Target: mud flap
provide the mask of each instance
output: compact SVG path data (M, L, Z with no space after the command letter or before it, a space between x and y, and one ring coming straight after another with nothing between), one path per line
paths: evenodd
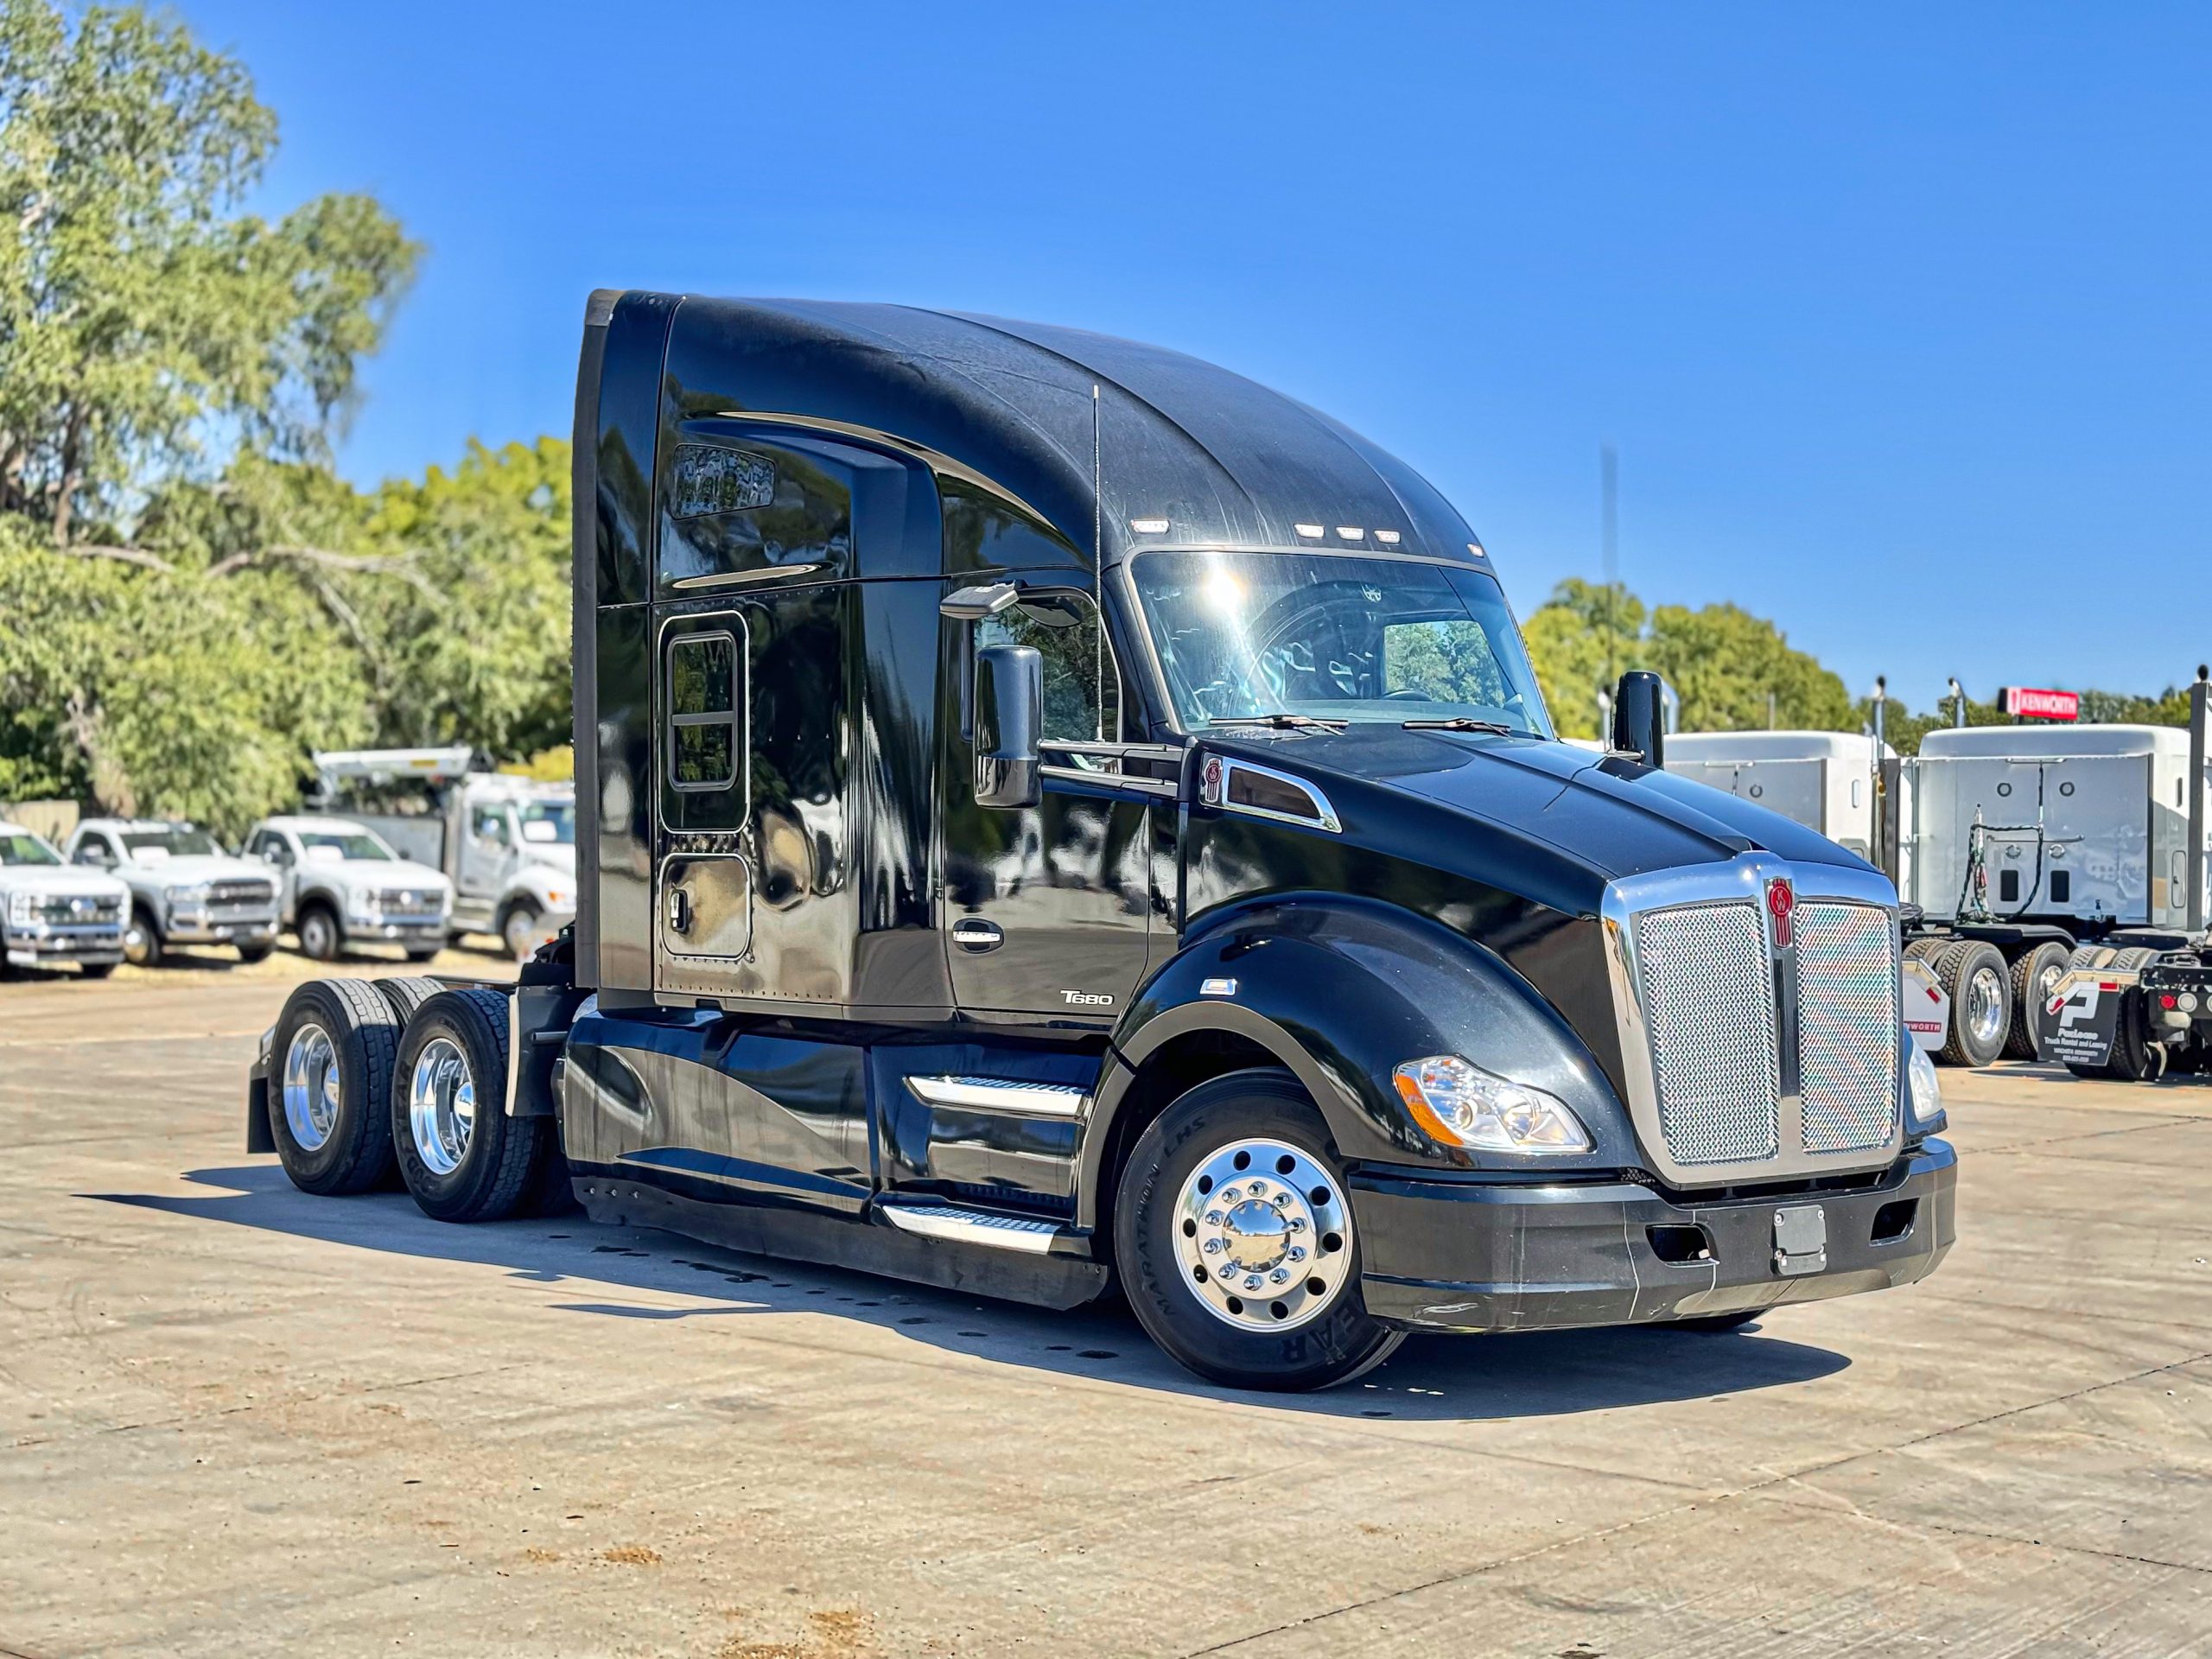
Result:
M2111 1058L2128 991L2137 984L2140 976L2133 969L2075 969L2067 972L2056 982L2044 1002L2045 1014L2056 1022L2050 1030L2047 1052L2052 1059L2087 1069L2104 1067Z

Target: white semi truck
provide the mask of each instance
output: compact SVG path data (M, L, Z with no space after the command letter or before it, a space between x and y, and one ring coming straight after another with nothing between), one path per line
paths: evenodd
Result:
M2141 1077L2203 1067L2212 1052L2212 944L2204 932L2212 868L2205 833L2207 682L2199 671L2190 729L2137 725L2029 725L1931 731L1914 760L1898 763L1864 735L1776 733L1699 734L1669 739L1667 766L1780 811L1867 855L1894 877L1906 906L1906 976L1918 963L1952 1001L1942 1059L1980 1065L2000 1057L2059 1058L2079 1071Z
M462 747L321 752L314 756L321 784L309 810L329 810L372 827L404 855L444 874L453 888L453 932L496 935L518 960L573 919L576 906L575 791L572 785L545 783L481 770L472 749Z

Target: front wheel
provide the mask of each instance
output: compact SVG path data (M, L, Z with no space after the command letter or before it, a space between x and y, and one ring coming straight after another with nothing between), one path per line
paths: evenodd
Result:
M1305 1090L1286 1072L1253 1069L1215 1078L1186 1092L1140 1136L1123 1175L1113 1217L1116 1262L1127 1296L1148 1335L1179 1363L1211 1381L1236 1388L1286 1391L1317 1389L1352 1379L1386 1358L1403 1337L1369 1316L1361 1302L1359 1243L1349 1197L1327 1147L1325 1127Z
M311 959L319 962L328 962L335 959L341 947L342 937L335 915L325 906L315 905L302 910L296 928L301 951Z
M527 960L534 949L542 914L536 904L521 899L508 908L500 924L500 936L510 957L518 962Z
M163 955L163 944L157 926L149 910L142 905L134 908L124 935L124 958L134 967L149 968L157 965Z

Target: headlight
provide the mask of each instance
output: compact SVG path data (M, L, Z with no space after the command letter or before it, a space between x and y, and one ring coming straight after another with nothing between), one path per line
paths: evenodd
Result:
M170 905L188 907L204 905L208 900L211 890L207 883L170 887L164 889L164 897Z
M1408 1062L1396 1068L1393 1081L1420 1127L1440 1143L1473 1149L1523 1154L1557 1155L1586 1152L1592 1144L1586 1130L1566 1104L1542 1091L1494 1076L1455 1056L1438 1056Z
M1948 1128L1948 1116L1942 1104L1939 1077L1935 1065L1926 1052L1910 1039L1909 1033L1905 1039L1910 1052L1908 1068L1911 1110L1916 1128L1922 1133L1936 1133Z
M9 896L8 919L11 925L21 926L29 925L35 919L36 901L33 894L26 892L16 892Z

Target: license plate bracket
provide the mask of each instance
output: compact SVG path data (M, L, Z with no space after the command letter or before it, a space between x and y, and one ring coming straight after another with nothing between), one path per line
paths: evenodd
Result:
M1774 1211L1772 1222L1773 1258L1776 1272L1783 1277L1821 1272L1826 1268L1826 1229L1824 1207L1817 1205L1783 1206Z

